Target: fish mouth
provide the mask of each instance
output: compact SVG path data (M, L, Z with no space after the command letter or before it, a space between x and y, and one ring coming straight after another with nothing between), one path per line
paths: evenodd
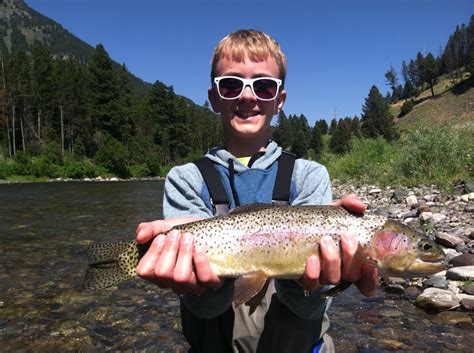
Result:
M425 260L419 260L412 263L409 267L405 269L411 276L416 277L422 277L432 275L436 273L440 272L446 269L446 265L445 261L439 261L445 259L429 259Z

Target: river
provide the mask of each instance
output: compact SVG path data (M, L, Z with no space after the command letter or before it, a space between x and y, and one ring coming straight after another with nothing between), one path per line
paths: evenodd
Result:
M92 242L130 239L134 237L134 230L138 222L160 218L162 214L163 181L128 181L124 182L64 182L9 184L0 184L0 352L29 351L33 352L78 351L86 352L107 351L182 352L188 348L180 329L178 302L174 294L138 279L119 285L118 289L94 293L81 291L81 283L87 264L86 249ZM329 313L332 323L330 331L339 352L387 352L397 350L412 352L471 352L474 345L474 331L471 323L473 315L461 312L435 314L422 311L401 297L387 294L380 290L375 297L365 298L352 288L335 299Z

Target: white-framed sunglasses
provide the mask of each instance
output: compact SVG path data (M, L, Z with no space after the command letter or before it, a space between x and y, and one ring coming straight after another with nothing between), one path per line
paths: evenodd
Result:
M257 99L264 101L269 101L273 100L277 97L282 80L270 77L260 77L252 79L246 79L234 76L222 76L213 78L215 83L220 97L226 100L232 100L240 98L244 91L245 87L250 86L252 92Z

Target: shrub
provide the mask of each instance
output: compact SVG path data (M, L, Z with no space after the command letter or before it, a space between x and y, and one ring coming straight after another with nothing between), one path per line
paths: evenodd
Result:
M150 176L151 174L151 172L147 164L143 163L143 164L134 165L130 166L129 170L132 177L141 177Z
M430 183L445 184L456 178L469 178L470 173L472 173L474 148L468 132L464 133L455 132L446 127L436 128L425 128L419 129L410 134L400 146L400 152L398 164L399 173L405 177L408 183Z
M406 100L402 106L400 112L398 116L399 118L404 116L410 112L416 104L414 100L412 99L408 100Z
M126 166L126 161L127 153L124 146L117 140L110 136L105 136L104 140L96 153L94 157L95 161L101 166L105 168L108 172L113 173L121 177L128 177L128 170Z

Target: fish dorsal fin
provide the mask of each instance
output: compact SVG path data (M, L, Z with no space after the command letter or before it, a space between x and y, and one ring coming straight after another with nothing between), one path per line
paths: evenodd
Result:
M248 204L250 205L239 206L233 209L228 213L231 214L235 214L253 212L262 210L270 208L281 207L281 206L274 205L270 204Z
M268 275L263 271L259 271L254 273L248 274L238 278L234 284L234 301L237 306L250 301L254 297L265 287L265 284L268 279Z

